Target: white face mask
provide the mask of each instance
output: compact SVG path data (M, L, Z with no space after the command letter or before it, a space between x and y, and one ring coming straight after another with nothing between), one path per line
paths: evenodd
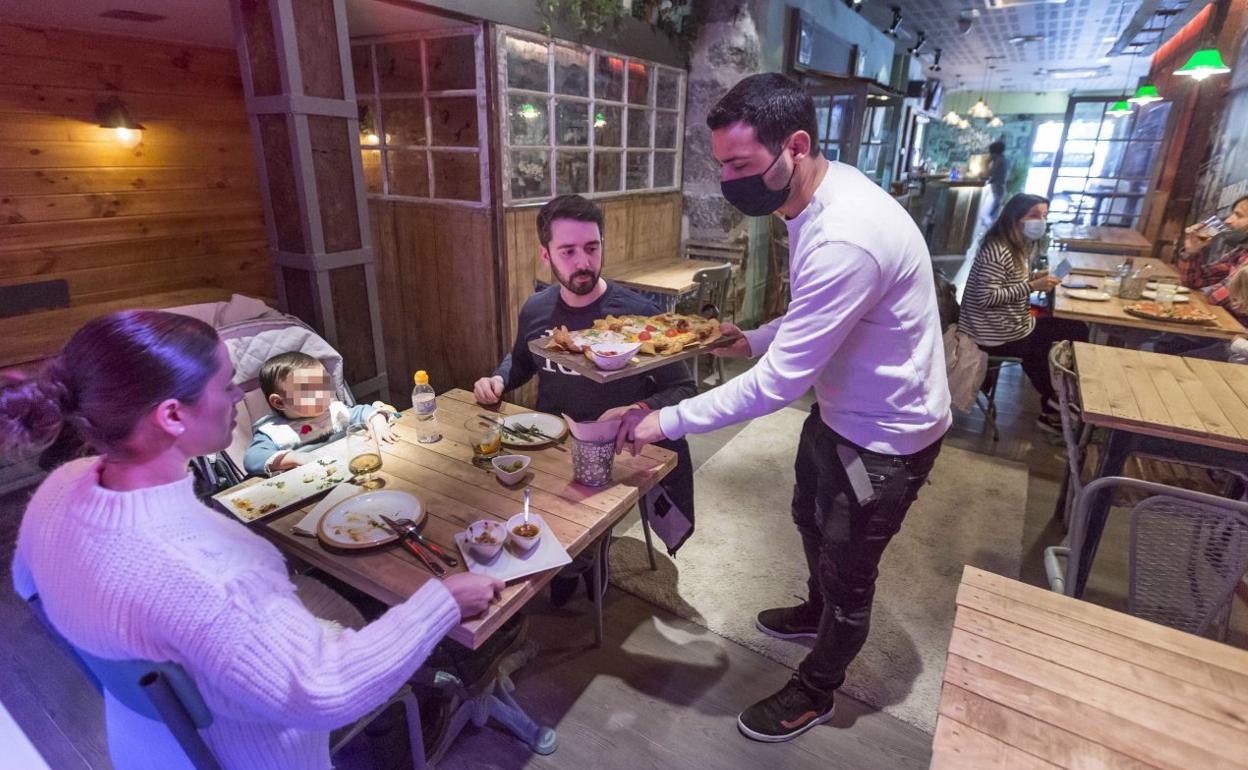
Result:
M1034 241L1041 239L1044 235L1047 229L1047 223L1043 220L1023 220L1023 235L1027 240Z

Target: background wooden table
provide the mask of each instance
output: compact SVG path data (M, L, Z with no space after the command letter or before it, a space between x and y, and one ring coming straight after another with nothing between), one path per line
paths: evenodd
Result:
M603 535L651 488L675 466L676 454L652 445L635 457L627 453L616 456L612 485L596 489L572 482L571 447L522 451L532 458L527 480L514 487L503 487L491 471L474 466L465 421L483 411L468 391L452 390L438 397L438 420L443 439L433 444L416 444L416 422L409 410L396 425L403 439L392 445L382 444L384 463L380 475L386 479L386 489L409 492L421 500L428 515L422 535L455 554L460 553L452 537L478 519L503 521L523 509L523 486L532 485L532 510L541 514L549 530L574 557ZM291 528L312 508L312 503L259 525L258 530L284 550L387 604L400 603L434 577L398 543L366 551L329 551L316 539L294 534ZM448 636L475 650L558 572L550 570L510 583L499 600L483 617L460 624ZM505 403L503 415L531 411ZM447 572L463 571L462 565Z
M1248 768L1248 652L966 566L958 593L954 629L951 637L931 763L933 770L1064 768Z
M677 258L626 263L613 268L609 264L603 271L604 276L616 282L631 288L672 296L678 296L695 291L694 275L701 270L723 266L723 262Z
M1065 243L1072 249L1082 251L1146 256L1152 253L1152 243L1134 229L1122 227L1094 226L1063 224L1053 225L1052 234L1054 239Z
M1084 421L1093 425L1236 451L1248 452L1248 366L1076 342L1073 347Z
M1217 318L1216 323L1207 325L1183 324L1149 320L1126 314L1122 308L1141 300L1125 300L1117 296L1103 301L1080 300L1070 297L1065 290L1059 287L1055 292L1054 313L1056 317L1082 321L1086 323L1144 329L1173 334L1197 336L1228 340L1248 332L1227 310L1220 306L1209 304L1201 292L1192 290L1190 302L1212 313Z
M1073 272L1101 276L1113 274L1129 255L1111 254L1077 251L1052 251L1049 255L1050 270L1065 259L1071 263ZM1176 268L1158 259L1149 257L1132 257L1134 269L1138 269L1146 265L1152 266L1151 275L1155 277L1180 278Z

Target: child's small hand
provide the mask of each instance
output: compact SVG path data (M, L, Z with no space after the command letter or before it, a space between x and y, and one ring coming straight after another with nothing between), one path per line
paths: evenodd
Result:
M400 434L394 430L392 426L387 425L378 430L378 437L383 443L392 444L396 443L400 438Z
M285 455L278 463L278 467L284 470L294 468L312 462L313 458L309 453L298 451L288 451Z

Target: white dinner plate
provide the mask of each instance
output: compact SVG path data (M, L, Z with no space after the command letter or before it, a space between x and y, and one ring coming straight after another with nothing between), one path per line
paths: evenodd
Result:
M1177 292L1183 294L1190 293L1191 289L1185 286L1180 285L1176 287ZM1159 284L1155 281L1148 281L1145 287L1150 290L1156 290Z
M1090 301L1106 301L1112 297L1108 292L1091 289L1066 289L1066 295L1075 299Z
M407 493L394 490L383 490L361 494L347 499L335 506L323 516L318 526L318 537L325 543L337 548L355 549L375 547L395 541L398 537L379 516L385 516L394 520L409 519L419 524L423 517L423 507L419 499Z
M555 415L537 412L529 412L520 414L510 415L503 418L503 424L511 428L522 427L534 427L549 436L554 440L560 440L567 434L567 427L563 419ZM551 440L538 438L529 440L504 431L502 435L502 441L504 445L523 448L534 448L551 444Z
M1157 296L1157 293L1155 289L1147 289L1142 292L1143 299L1156 300ZM1183 303L1190 302L1190 296L1186 294L1177 294L1173 297L1173 301L1177 303Z

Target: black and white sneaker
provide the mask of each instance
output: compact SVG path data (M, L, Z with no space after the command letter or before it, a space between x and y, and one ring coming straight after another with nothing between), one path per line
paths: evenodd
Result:
M834 697L830 695L823 696L812 691L801 683L799 675L795 674L781 690L744 710L738 717L738 730L751 739L764 742L781 742L790 740L819 724L829 721L834 713Z
M817 634L822 609L806 602L795 607L767 609L757 614L756 627L765 634L781 639L814 638Z

